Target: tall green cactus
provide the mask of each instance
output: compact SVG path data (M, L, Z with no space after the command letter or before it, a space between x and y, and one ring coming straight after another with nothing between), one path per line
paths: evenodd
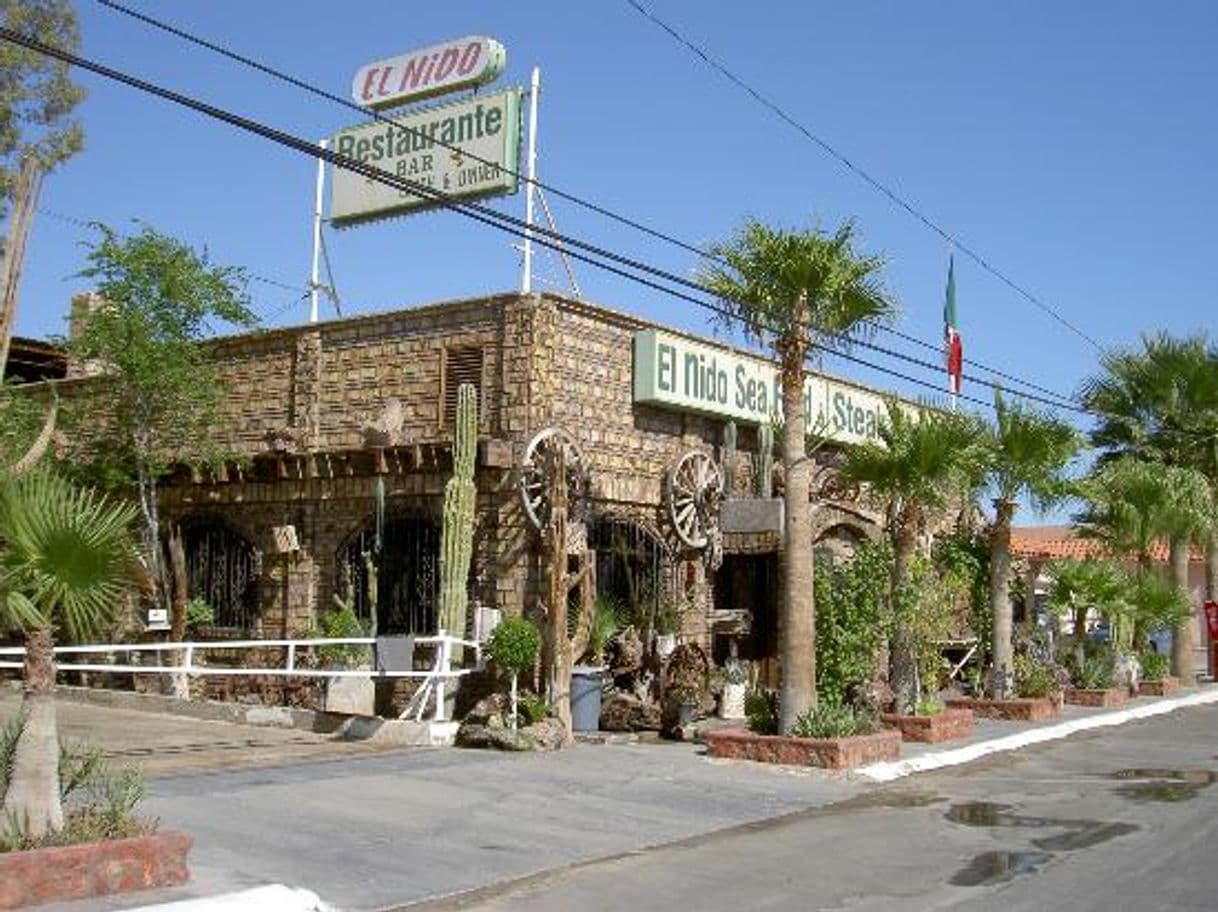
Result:
M723 468L723 484L725 496L729 498L735 496L736 467L737 459L737 428L734 421L729 420L724 428L722 460Z
M758 428L758 460L756 477L757 481L757 493L759 497L768 498L773 496L773 426L768 422L764 422Z
M476 492L474 477L478 417L477 392L472 384L462 384L458 390L453 449L454 474L445 487L440 564L441 585L439 611L441 628L450 634L460 637L465 634L467 611L467 582L472 556L474 515Z

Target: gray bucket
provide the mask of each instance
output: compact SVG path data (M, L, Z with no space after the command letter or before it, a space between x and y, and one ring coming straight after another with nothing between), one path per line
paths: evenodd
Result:
M572 669L570 690L572 725L573 731L594 732L599 730L599 720L601 708L602 686L604 669L596 666L577 666Z

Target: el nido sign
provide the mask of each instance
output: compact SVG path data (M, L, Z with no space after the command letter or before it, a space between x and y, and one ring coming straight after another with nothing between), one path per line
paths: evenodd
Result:
M344 130L331 139L331 148L338 154L372 166L397 177L456 198L466 199L514 193L518 185L520 135L521 90L511 89L500 93L421 111L386 122L375 122ZM420 195L336 166L332 183L330 220L339 228L437 206L436 198L425 193Z
M486 37L470 36L436 45L365 65L356 72L352 85L352 97L357 104L378 109L388 108L444 93L477 86L491 82L501 74L506 62L506 50L498 42Z
M634 400L638 402L754 423L768 422L782 411L780 375L776 367L767 361L730 352L657 330L645 330L634 334ZM804 387L804 407L807 426L829 439L843 443L859 443L876 438L879 424L888 411L883 398L875 393L821 377L807 376Z

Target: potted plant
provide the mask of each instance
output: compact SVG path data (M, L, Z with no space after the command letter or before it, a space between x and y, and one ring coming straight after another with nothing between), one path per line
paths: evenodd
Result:
M746 717L747 667L738 659L734 657L727 660L720 672L722 685L720 697L719 712L720 717L726 719L741 719Z
M510 675L510 726L513 731L518 728L518 677L520 672L532 669L541 643L541 636L536 626L528 620L519 616L509 616L501 621L492 632L487 644L487 654L498 670L506 672Z
M1139 695L1160 696L1173 696L1179 692L1180 688L1179 680L1169 674L1170 668L1170 656L1164 653L1152 652L1145 652L1141 655L1142 677L1138 690Z
M328 712L362 715L373 715L375 706L375 685L371 676L334 675L327 678L323 709ZM360 638L366 636L366 629L354 611L353 602L334 595L335 607L319 616L317 635L325 639L341 639ZM317 658L324 668L340 671L372 668L369 647L352 644L331 644L317 647Z
M1116 707L1125 704L1128 693L1127 688L1115 686L1114 654L1107 648L1086 649L1081 661L1074 655L1070 656L1069 665L1072 686L1065 691L1064 698L1067 703L1095 707Z
M777 720L772 702L761 693L749 696L750 724L763 730L721 730L706 732L704 736L710 756L792 765L807 765L833 769L843 769L866 763L895 760L899 754L901 735L895 730L879 728L877 720L868 713L856 711L852 706L824 700L815 709L800 715L788 736L773 734Z

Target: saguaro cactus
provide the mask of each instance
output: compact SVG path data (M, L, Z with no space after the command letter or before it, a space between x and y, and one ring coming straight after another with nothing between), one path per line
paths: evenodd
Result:
M766 422L759 426L758 435L757 493L759 497L768 498L773 496L773 428L770 423Z
M476 492L474 477L478 417L477 392L472 384L463 384L458 388L456 421L454 431L453 458L454 472L445 489L440 562L441 585L440 598L440 626L447 632L458 637L463 636L466 628L467 600L467 582L472 555L474 514Z
M724 491L726 498L735 496L736 467L737 459L737 427L734 421L729 420L724 427L723 448L722 456Z

